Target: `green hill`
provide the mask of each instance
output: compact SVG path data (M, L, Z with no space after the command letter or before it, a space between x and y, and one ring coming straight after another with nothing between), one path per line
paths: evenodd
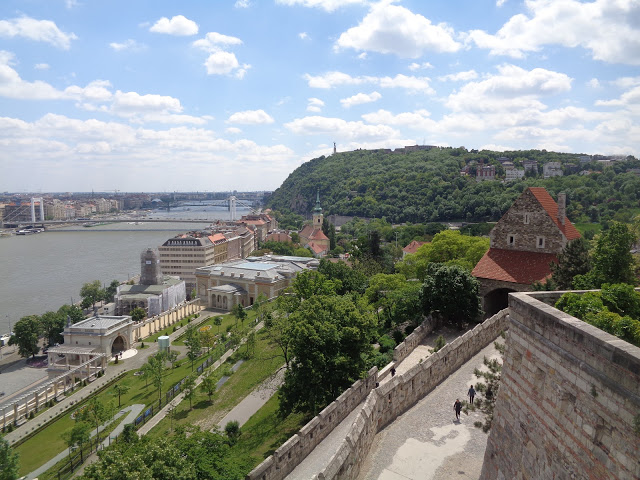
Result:
M640 161L632 157L621 158L608 166L594 158L590 163L580 164L577 154L558 153L536 150L507 152L477 151L460 148L437 148L432 150L406 153L394 153L378 150L360 150L319 157L305 163L295 170L273 194L268 203L269 207L284 213L293 212L307 216L313 207L318 188L325 215L335 214L351 216L385 218L390 222L481 221L497 221L520 193L528 186L543 186L554 196L561 191L567 192L567 215L575 222L610 220L617 216L619 220L628 220L640 207L640 177L628 170L640 168ZM526 159L538 161L539 172L530 172L524 180L506 183L499 181L476 182L474 177L476 162L495 165L497 177L504 177L504 170L498 159L506 156L519 168ZM561 162L565 176L542 179L542 165L550 161ZM460 172L468 164L471 169L471 176L461 176ZM593 173L584 175L577 174L582 169Z

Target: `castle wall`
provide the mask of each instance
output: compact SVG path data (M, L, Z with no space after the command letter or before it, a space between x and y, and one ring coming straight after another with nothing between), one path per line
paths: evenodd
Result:
M541 293L511 294L509 298L510 319L501 385L496 402L493 425L488 440L481 480L523 479L625 479L640 478L640 432L634 429L634 422L640 422L640 349L543 303L552 303L559 294Z

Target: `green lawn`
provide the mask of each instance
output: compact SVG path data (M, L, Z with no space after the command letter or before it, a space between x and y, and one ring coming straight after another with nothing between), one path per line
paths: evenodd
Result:
M592 232L596 234L600 232L602 228L601 224L597 223L575 223L574 225L579 232L583 235L588 232Z
M216 317L217 316L212 316L197 327L201 328L208 325L212 327L212 332L217 335L218 331L222 334L226 333L226 328L230 325L236 325L236 317L231 314L220 315L222 322L219 328L214 322ZM248 311L248 316L244 323L245 327L252 325L251 322L255 317L255 312ZM184 333L171 344L180 346L184 345ZM238 328L242 329L242 324L238 321Z

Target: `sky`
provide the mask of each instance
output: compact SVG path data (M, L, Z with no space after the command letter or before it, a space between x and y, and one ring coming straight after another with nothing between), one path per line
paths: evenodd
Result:
M0 191L23 192L98 191L187 191L274 190L298 166L314 157L344 151L422 144L496 150L537 149L590 154L640 154L640 0L433 0L180 0L1 0L0 5Z

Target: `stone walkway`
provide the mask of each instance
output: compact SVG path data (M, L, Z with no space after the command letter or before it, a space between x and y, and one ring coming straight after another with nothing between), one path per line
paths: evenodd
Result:
M475 368L483 367L483 357L500 358L492 342L413 407L378 434L362 467L358 480L388 480L479 479L488 436L472 424L476 421L483 421L483 415L477 411L466 415L462 412L460 422L455 419L453 404L458 397L461 401L466 400L466 393L470 385L477 383L477 379L473 373Z

